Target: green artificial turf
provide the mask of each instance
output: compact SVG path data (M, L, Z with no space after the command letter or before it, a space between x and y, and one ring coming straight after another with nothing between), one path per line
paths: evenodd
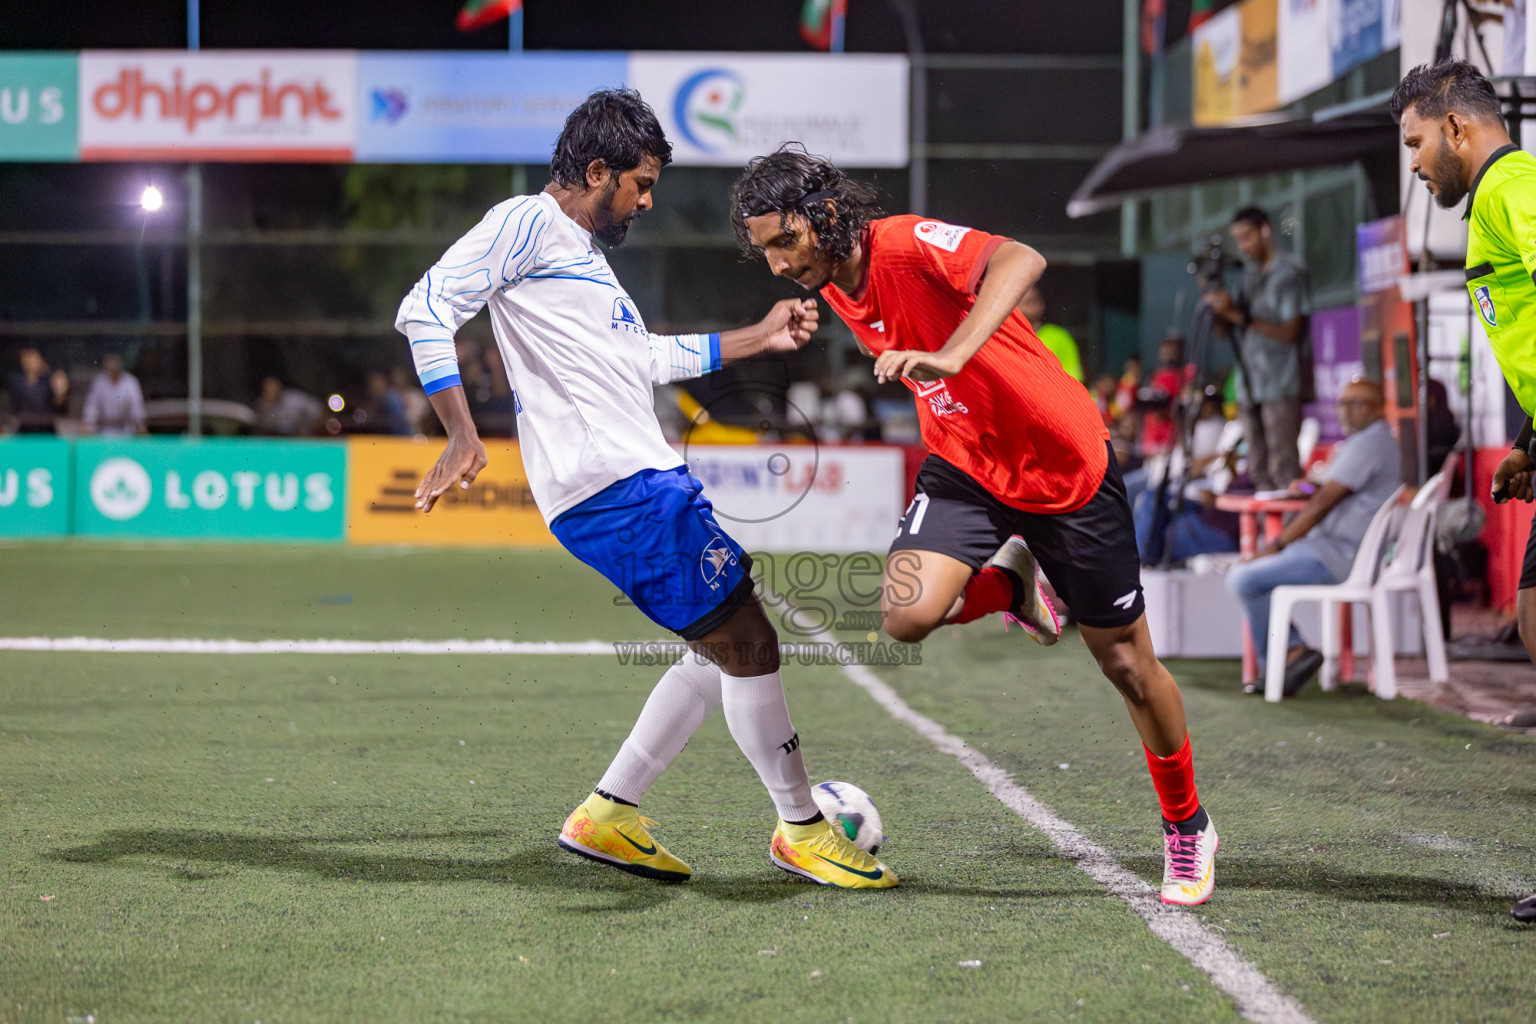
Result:
M891 836L881 854L903 879L893 892L830 892L795 881L767 863L773 808L717 717L703 728L645 802L659 838L695 868L689 884L664 886L580 861L553 844L562 819L607 766L660 670L621 665L615 656L173 655L0 652L0 1021L468 1021L621 1019L767 1021L1238 1020L1228 998L957 765L885 713L833 666L789 666L785 676L812 778L847 778L873 793ZM1509 922L1507 901L1534 885L1532 742L1416 705L1340 692L1272 706L1235 692L1235 663L1174 663L1186 693L1202 792L1223 836L1216 899L1192 912L1321 1021L1526 1020L1536 935ZM561 553L29 544L0 548L0 634L12 636L618 640L661 635L596 576ZM1125 710L1073 635L1046 651L982 621L925 642L920 666L876 668L911 704L1013 771L1016 779L1150 882L1161 874L1157 806Z

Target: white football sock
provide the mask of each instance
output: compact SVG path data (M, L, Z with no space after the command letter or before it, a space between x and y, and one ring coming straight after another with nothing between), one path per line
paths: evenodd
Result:
M781 819L792 822L809 820L820 812L813 798L796 731L790 719L780 673L776 671L769 674L747 677L721 675L721 691L726 721L733 738L753 766L772 797Z
M597 787L607 794L638 805L642 796L682 750L693 734L709 716L721 707L721 672L717 665L690 652L667 671L654 688L629 735Z

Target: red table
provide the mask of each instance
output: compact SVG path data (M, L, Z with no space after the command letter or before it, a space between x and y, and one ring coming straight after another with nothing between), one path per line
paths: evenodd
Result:
M1259 551L1258 540L1261 528L1266 542L1272 542L1283 529L1282 517L1286 514L1297 512L1306 506L1310 499L1302 497L1289 497L1260 499L1250 495L1225 494L1215 497L1215 507L1219 510L1238 513L1240 526L1240 552L1246 559ZM1242 680L1247 684L1259 681L1251 625L1244 620ZM1343 610L1342 650L1340 660L1340 677L1347 679L1353 676L1353 648L1347 605Z

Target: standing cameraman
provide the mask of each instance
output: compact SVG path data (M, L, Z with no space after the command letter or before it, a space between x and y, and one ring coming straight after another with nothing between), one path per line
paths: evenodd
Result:
M1248 441L1250 473L1257 491L1284 489L1301 476L1298 443L1302 403L1311 393L1308 323L1310 296L1306 270L1296 257L1278 248L1268 214L1254 205L1235 213L1229 231L1247 261L1236 297L1218 286L1202 299L1211 307L1214 329L1224 337L1236 337L1242 381L1238 392Z

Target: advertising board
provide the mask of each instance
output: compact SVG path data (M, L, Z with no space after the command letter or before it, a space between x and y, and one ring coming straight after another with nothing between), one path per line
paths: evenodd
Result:
M342 541L344 532L347 448L334 442L251 439L183 439L150 437L120 440L84 439L75 442L74 531L82 536L203 539Z

